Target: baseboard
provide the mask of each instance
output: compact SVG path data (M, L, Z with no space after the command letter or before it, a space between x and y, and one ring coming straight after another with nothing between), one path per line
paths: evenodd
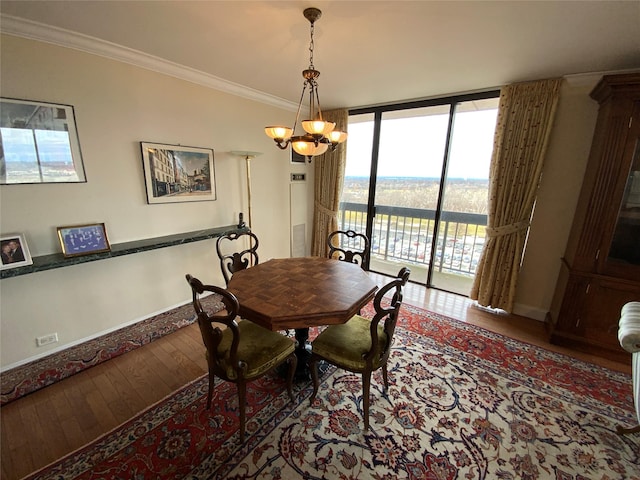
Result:
M517 315L529 318L535 320L539 321L544 322L548 311L538 308L522 304L515 304L513 313Z

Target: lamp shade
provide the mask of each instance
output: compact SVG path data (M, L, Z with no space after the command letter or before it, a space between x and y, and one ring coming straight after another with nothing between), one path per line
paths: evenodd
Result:
M329 140L332 144L336 144L344 142L347 138L347 133L340 131L336 130L332 130L327 136Z
M289 127L277 126L266 126L265 131L266 135L273 139L278 140L286 140L290 138L293 134L293 130Z
M301 155L306 156L315 156L324 154L328 148L328 144L324 143L320 143L316 144L315 139L310 136L300 136L292 138L291 144L294 151Z
M303 120L302 125L303 129L308 133L312 135L316 135L325 136L329 133L334 129L336 124L333 122L329 122L321 120Z

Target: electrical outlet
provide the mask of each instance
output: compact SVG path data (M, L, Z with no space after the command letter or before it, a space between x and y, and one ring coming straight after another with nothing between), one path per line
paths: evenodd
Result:
M58 342L58 334L56 333L53 333L42 336L36 338L36 343L38 347L44 346L50 344Z

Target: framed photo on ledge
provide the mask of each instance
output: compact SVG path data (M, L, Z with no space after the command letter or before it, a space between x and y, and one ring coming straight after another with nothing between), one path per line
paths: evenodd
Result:
M214 165L214 154L213 149L141 142L141 147L147 198L147 204L205 201L216 201L216 191Z
M33 262L23 234L9 234L0 236L1 258L1 265L0 269L4 270L33 264Z
M103 223L58 227L57 232L62 249L62 253L65 258L111 251L111 248L107 236L104 222Z

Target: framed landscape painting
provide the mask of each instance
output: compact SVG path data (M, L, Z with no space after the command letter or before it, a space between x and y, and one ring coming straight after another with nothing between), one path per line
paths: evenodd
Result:
M213 149L141 142L141 147L147 199L148 204L205 201L216 200L216 191L214 165L214 154Z
M76 126L73 106L17 99L0 98L0 180L0 184L74 183L79 182L86 182L85 174Z

